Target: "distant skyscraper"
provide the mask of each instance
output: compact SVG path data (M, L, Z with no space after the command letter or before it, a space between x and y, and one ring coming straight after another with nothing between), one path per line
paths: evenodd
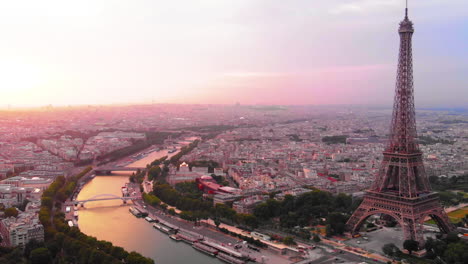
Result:
M369 216L377 214L388 215L395 219L403 229L405 238L418 241L422 247L424 240L422 232L424 222L427 217L433 218L441 230L446 233L455 230L439 202L438 194L431 191L430 185L423 165L422 154L416 141L416 128L413 86L412 43L412 36L414 32L413 24L408 17L408 8L406 8L406 15L399 28L400 44L397 77L392 120L389 140L383 154L383 160L375 181L370 190L366 191L363 202L347 222L347 227L354 235Z

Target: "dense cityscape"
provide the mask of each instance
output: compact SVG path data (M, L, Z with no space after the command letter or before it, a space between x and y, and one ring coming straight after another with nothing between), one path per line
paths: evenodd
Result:
M463 107L415 107L412 42L414 30L407 2L404 17L398 26L399 50L393 107L378 104L371 106L344 104L321 105L309 104L187 104L153 103L102 104L0 109L0 263L10 264L115 263L138 264L192 263L197 264L223 263L238 264L256 263L333 264L338 263L361 264L379 263L396 264L468 264L468 110ZM337 13L372 6L361 2L361 6L345 5L331 11ZM246 77L271 75L271 73L229 73L228 76Z
M173 152L170 159L146 163L142 167L151 166L147 175L136 172L148 192L145 201L168 213L178 214L192 223L210 225L218 224L242 228L242 235L248 230L270 237L269 241L293 238L299 242L318 237L334 241L335 236L344 233L340 226L327 229L328 218L326 214L304 218L299 215L301 208L291 209L287 215L272 212L271 206L279 206L292 197L302 197L314 190L324 191L328 195L340 197L348 207L362 199L363 191L370 187L377 172L388 133L390 110L355 107L258 107L237 105L229 106L142 105L138 106L45 109L39 112L23 112L3 111L2 116L1 165L1 199L5 219L1 221L2 245L7 246L25 246L32 240L47 241L47 231L40 220L41 197L58 176L73 177L88 166L105 168L110 163L117 167L122 167L150 155L151 151ZM423 152L428 176L434 188L440 192L443 206L461 208L466 205L468 122L467 114L448 110L422 109L417 111L419 143ZM179 201L170 195L170 191L198 201ZM270 242L271 246L286 255L294 255L278 244ZM139 142L149 142L151 138L162 137L159 143L146 145ZM78 226L80 222L72 214L69 219ZM465 218L455 219L459 226L464 226ZM349 213L349 209L330 208L338 212ZM165 114L153 116L162 106ZM109 113L126 113L121 119ZM140 147L129 152L124 151L136 145ZM167 207L176 206L176 211L167 211ZM154 190L145 185L151 180ZM59 208L65 211L65 206L59 203ZM277 264L288 260L282 257Z

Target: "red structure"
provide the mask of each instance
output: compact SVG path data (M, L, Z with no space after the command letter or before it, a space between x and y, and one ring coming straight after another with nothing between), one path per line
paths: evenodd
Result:
M406 15L399 28L400 46L395 97L391 124L390 137L383 154L383 160L373 185L367 190L362 203L349 219L346 225L353 235L358 233L361 226L369 216L378 214L382 216L386 215L395 219L403 229L405 238L418 241L420 246L424 245L423 230L423 223L427 217L433 218L441 230L446 233L455 230L439 202L438 194L432 192L423 165L422 154L416 141L416 128L413 86L412 51L412 36L414 32L413 24L408 18L408 11L406 7Z
M208 176L204 175L204 176L197 178L196 181L197 184L199 189L200 190L206 193L210 194L214 194L219 191L219 190L222 186L216 183L216 181L210 176Z

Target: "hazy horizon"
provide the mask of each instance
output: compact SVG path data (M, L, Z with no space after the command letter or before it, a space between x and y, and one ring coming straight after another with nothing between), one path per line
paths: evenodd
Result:
M397 28L404 15L404 0L345 0L315 1L297 0L286 4L277 0L256 0L144 1L81 1L74 3L52 0L45 1L7 2L0 4L0 32L5 40L0 43L0 107L5 108L78 105L127 105L153 103L205 104L280 105L392 105L399 43ZM468 51L465 46L468 39L468 2L460 0L447 1L435 0L412 0L410 4L409 18L415 23L413 50L416 107L467 107L468 89Z

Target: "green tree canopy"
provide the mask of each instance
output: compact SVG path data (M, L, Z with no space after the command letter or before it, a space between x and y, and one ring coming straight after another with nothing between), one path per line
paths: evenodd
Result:
M385 244L382 249L383 253L387 255L393 257L391 256L396 256L400 251L396 245L392 243L388 243L390 244Z
M39 247L41 248L37 248L31 251L30 256L30 260L31 264L47 264L51 263L52 259L51 255L48 249L44 247Z
M414 251L418 250L419 246L419 243L417 241L409 239L410 240L405 240L403 244L404 249L408 250L409 254L411 255L413 251Z
M296 245L296 242L295 242L293 237L289 236L288 236L283 239L283 243L286 245Z
M6 218L11 217L17 217L19 212L18 211L15 207L11 207L6 209L5 209L4 213Z

